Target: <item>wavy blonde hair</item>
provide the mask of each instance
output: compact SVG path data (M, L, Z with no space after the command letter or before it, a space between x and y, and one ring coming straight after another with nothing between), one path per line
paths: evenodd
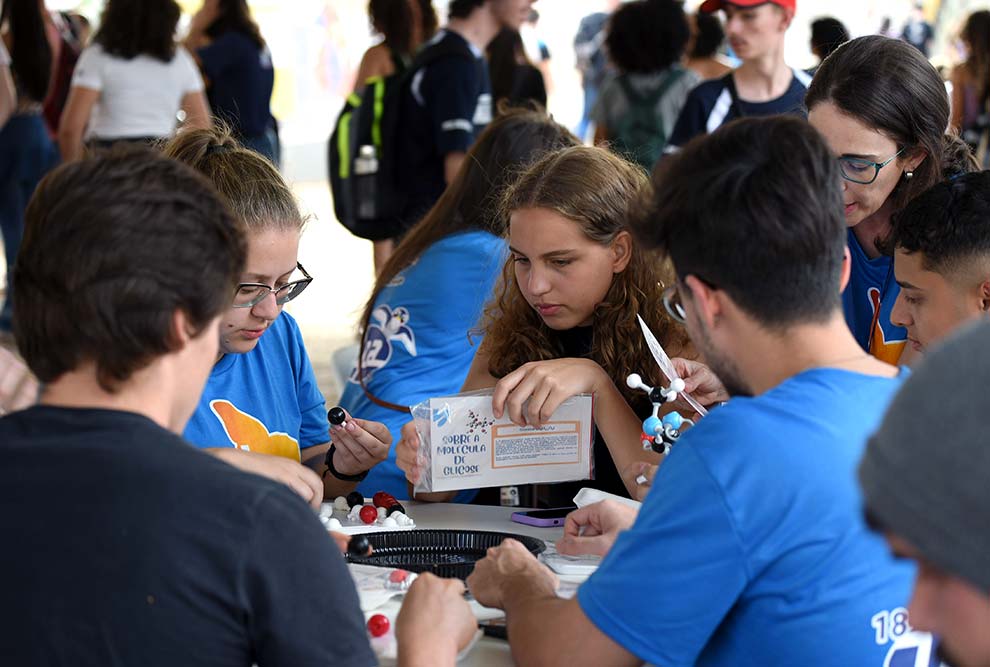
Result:
M644 171L603 148L576 146L548 154L528 168L503 196L501 210L506 220L515 209L540 208L552 211L578 224L589 239L608 247L622 231L630 232L626 211L649 181ZM595 308L592 326L592 349L589 357L603 367L626 399L638 411L649 403L644 393L627 388L625 378L630 373L639 372L649 384L656 384L662 380L636 319L639 313L671 356L685 353L687 338L683 328L669 317L661 301L663 286L674 280L670 262L633 241L631 259L625 270L615 275L607 294ZM561 336L547 325L522 295L515 278L512 258L507 259L492 301L487 305L482 325L485 337L482 345L489 358L489 373L499 379L529 361L557 359L565 355Z

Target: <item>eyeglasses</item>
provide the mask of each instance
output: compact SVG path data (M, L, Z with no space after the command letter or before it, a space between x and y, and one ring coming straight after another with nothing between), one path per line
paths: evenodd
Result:
M240 283L235 290L232 308L250 308L264 301L271 292L275 294L276 304L282 305L298 297L313 280L301 264L297 262L296 267L304 277L281 286L274 287L261 283Z
M882 162L875 162L861 158L844 156L838 158L841 174L844 179L859 184L872 184L877 178L881 169L886 166L903 153L903 148L892 157Z
M683 304L680 288L681 283L686 279L687 275L692 275L709 288L713 290L719 289L715 284L696 274L687 274L683 277L680 277L675 280L674 284L664 289L662 293L662 300L667 313L677 322L685 325L687 317L686 309Z

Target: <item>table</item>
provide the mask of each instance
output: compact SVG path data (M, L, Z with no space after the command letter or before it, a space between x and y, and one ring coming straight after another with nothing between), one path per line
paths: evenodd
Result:
M563 536L563 527L543 528L516 523L510 520L511 513L526 508L516 508L439 503L424 503L412 501L403 501L408 513L415 521L417 528L430 529L448 529L479 530L526 535L553 542ZM504 641L484 636L477 643L469 654L458 664L463 667L497 667L514 665L508 643ZM402 605L396 598L377 610L394 619Z

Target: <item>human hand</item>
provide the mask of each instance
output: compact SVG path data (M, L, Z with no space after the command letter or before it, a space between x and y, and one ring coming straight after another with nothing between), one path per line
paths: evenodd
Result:
M651 487L654 478L660 466L643 461L635 461L620 472L621 476L626 488L631 490L632 499L643 502Z
M685 385L684 392L688 393L702 405L707 407L716 403L729 400L729 395L721 381L709 367L703 363L682 358L672 358L672 363L679 377L683 378ZM694 408L688 404L679 396L675 404L678 408L693 412Z
M357 475L369 470L387 458L392 441L392 437L388 428L383 423L352 418L348 413L343 424L330 426L330 432L335 451L333 463L336 470L345 475Z
M347 534L333 531L328 531L328 533L335 543L338 548L343 554L347 553L349 543L352 536Z
M287 485L315 509L319 509L323 500L324 486L319 476L311 469L297 462L284 457L257 453L234 448L210 448L208 452L227 463L243 471L259 475Z
M12 351L0 345L0 415L29 407L36 403L40 386L38 382L22 360Z
M556 543L558 552L565 555L595 555L604 556L611 548L620 532L629 529L636 520L637 510L612 500L607 499L579 509L569 514L566 519L563 538Z
M459 579L443 579L429 573L422 573L415 580L405 595L396 623L396 635L400 665L415 664L410 658L414 655L433 656L428 664L453 664L455 655L470 644L477 632L477 621L464 596L465 586Z
M500 419L506 412L511 421L518 426L542 426L563 402L577 394L597 392L602 383L611 381L602 368L592 360L573 358L558 359L526 363L497 382L493 392L492 405L494 416Z
M506 539L497 547L489 548L485 558L477 562L473 571L467 580L467 584L474 598L484 606L503 609L507 593L511 590L524 590L530 595L541 592L554 596L558 585L558 579L552 571L540 562L518 540Z
M413 485L418 484L425 468L425 460L420 454L421 441L413 420L401 426L400 439L396 446L396 459L397 465L406 475L407 480Z
M189 34L195 34L203 32L220 16L220 4L219 0L204 0L203 4L190 20L189 29Z

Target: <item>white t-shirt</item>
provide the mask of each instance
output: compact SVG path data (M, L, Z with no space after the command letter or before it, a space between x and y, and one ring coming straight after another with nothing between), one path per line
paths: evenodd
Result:
M175 55L169 64L144 54L129 60L106 54L98 43L83 49L74 72L72 85L98 91L100 95L89 120L87 137L105 139L172 136L176 125L176 114L186 93L203 91L204 85L200 73L189 53L183 47L177 47Z

